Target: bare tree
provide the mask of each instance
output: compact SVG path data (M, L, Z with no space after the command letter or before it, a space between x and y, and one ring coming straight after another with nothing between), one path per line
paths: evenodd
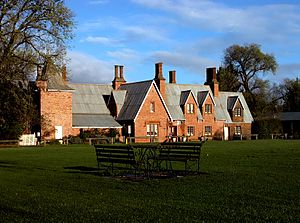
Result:
M73 34L72 32L74 25L72 12L65 6L63 0L2 0L0 3L0 78L8 80L16 79L25 79L30 72L35 69L36 65L41 64L50 59L57 63L61 63L64 58L67 46L66 41L72 38Z

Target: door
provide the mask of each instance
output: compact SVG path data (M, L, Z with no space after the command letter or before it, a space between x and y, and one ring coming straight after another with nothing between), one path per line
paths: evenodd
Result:
M55 126L55 139L62 139L63 137L63 130L62 126Z
M224 127L224 140L228 140L229 138L229 127Z

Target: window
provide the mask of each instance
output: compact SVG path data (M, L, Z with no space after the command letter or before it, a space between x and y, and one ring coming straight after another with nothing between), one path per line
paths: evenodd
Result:
M187 133L188 136L194 136L195 134L195 127L193 126L188 126Z
M234 111L234 116L241 116L242 114L242 109L240 108L236 108Z
M212 113L212 104L205 104L205 113Z
M212 134L212 127L210 126L205 126L205 136L211 136Z
M187 113L194 113L194 104L189 103L188 105L187 103Z
M147 124L147 136L158 136L158 124Z
M241 133L241 126L236 126L235 129L235 135L241 135L242 131Z
M155 111L155 102L151 102L150 105L150 113L154 113Z

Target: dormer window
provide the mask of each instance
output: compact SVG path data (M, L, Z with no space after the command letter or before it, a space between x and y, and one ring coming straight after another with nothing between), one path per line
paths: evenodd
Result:
M205 113L212 113L212 104L205 104Z
M154 113L155 111L155 102L151 102L150 105L150 113Z
M187 113L191 113L189 114L194 113L194 104L190 103L188 103L187 106Z

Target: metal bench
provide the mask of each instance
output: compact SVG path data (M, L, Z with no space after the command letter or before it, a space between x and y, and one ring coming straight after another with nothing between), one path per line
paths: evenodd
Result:
M193 170L190 168L192 167L191 162L196 162L197 166L197 173L199 173L200 163L200 158L202 143L193 143L189 142L183 143L179 143L173 142L175 143L162 143L160 146L158 155L154 157L151 158L155 160L155 161L160 162L165 161L166 165L166 170L174 173L175 171L172 164L174 162L183 162L184 164L184 170L185 174ZM161 163L158 165L161 166Z
M19 140L0 140L0 147L19 147Z
M115 168L116 169L121 169L134 170L136 176L136 171L137 167L134 152L131 146L130 145L116 144L101 144L97 145L94 145L96 154L96 158L98 163L98 169L104 168L105 170L109 170L110 167L112 171L113 172Z

